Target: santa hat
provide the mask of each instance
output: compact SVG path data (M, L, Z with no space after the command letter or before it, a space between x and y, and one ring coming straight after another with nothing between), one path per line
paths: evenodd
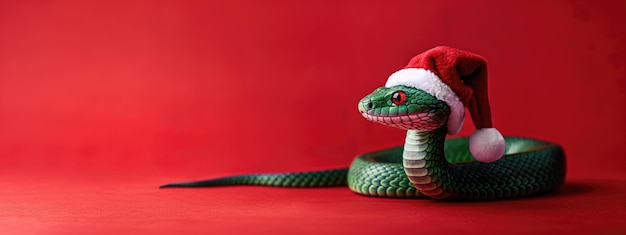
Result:
M451 109L447 124L449 134L455 134L459 132L463 124L465 115L465 108L469 110L476 129L470 137L469 144L470 151L477 160L484 162L494 162L503 156L505 149L505 142L503 137L497 129L493 128L487 90L487 61L482 57L472 53L448 47L439 46L422 53L412 58L406 67L392 74L388 79L385 85L387 87L402 85L422 90L447 103Z

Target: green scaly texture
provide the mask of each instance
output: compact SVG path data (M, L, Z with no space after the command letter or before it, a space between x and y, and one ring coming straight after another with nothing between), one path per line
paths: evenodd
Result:
M239 185L259 185L268 186L291 187L322 187L339 186L346 185L347 169L336 169L330 170L304 172L279 173L273 174L251 174L231 176L207 180L173 183L163 185L159 188L182 187L203 187L216 186Z
M505 154L500 160L490 163L477 162L469 151L469 141L468 137L446 139L446 122L450 109L446 104L422 90L401 86L388 88L378 88L359 102L359 109L364 117L372 121L402 129L420 129L430 132L426 154L426 167L433 182L447 194L446 200L489 200L513 198L539 194L555 190L564 182L566 172L564 151L558 144L529 138L505 136L506 148ZM402 165L403 157L403 145L393 148L362 154L355 159L349 168L319 171L284 173L239 175L207 180L165 184L160 188L179 187L199 187L233 185L257 185L291 187L322 187L346 185L356 193L368 196L400 198L420 198L424 197L409 180ZM425 118L420 117L414 120L403 122L392 121L383 117L400 117L420 113L432 114ZM401 104L394 104L393 95L399 91L406 93L406 100Z

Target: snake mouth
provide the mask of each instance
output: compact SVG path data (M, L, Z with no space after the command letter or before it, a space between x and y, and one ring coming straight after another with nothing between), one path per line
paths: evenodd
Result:
M443 118L435 113L429 112L417 112L404 115L395 116L391 116L373 115L366 112L361 112L362 116L366 119L370 121L397 128L405 130L409 130L430 131L440 128L447 121Z

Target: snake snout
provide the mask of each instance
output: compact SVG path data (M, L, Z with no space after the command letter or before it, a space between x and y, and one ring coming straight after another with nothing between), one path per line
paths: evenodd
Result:
M371 100L367 99L363 99L359 102L358 107L358 109L360 113L365 113L369 111L367 110L371 110L374 108L374 104Z

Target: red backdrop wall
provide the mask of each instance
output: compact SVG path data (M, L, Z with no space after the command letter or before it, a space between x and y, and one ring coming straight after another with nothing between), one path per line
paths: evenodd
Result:
M152 179L155 186L166 181L218 176L237 173L318 169L348 165L357 154L403 143L404 132L368 122L356 112L356 101L382 84L391 73L405 65L411 57L436 45L448 45L481 54L489 60L491 106L495 124L503 134L536 137L561 143L566 150L570 179L626 179L623 149L625 143L626 43L624 1L397 1L239 1L0 1L0 175L5 178L70 180L100 178L131 178ZM474 129L469 119L460 135L468 135Z

